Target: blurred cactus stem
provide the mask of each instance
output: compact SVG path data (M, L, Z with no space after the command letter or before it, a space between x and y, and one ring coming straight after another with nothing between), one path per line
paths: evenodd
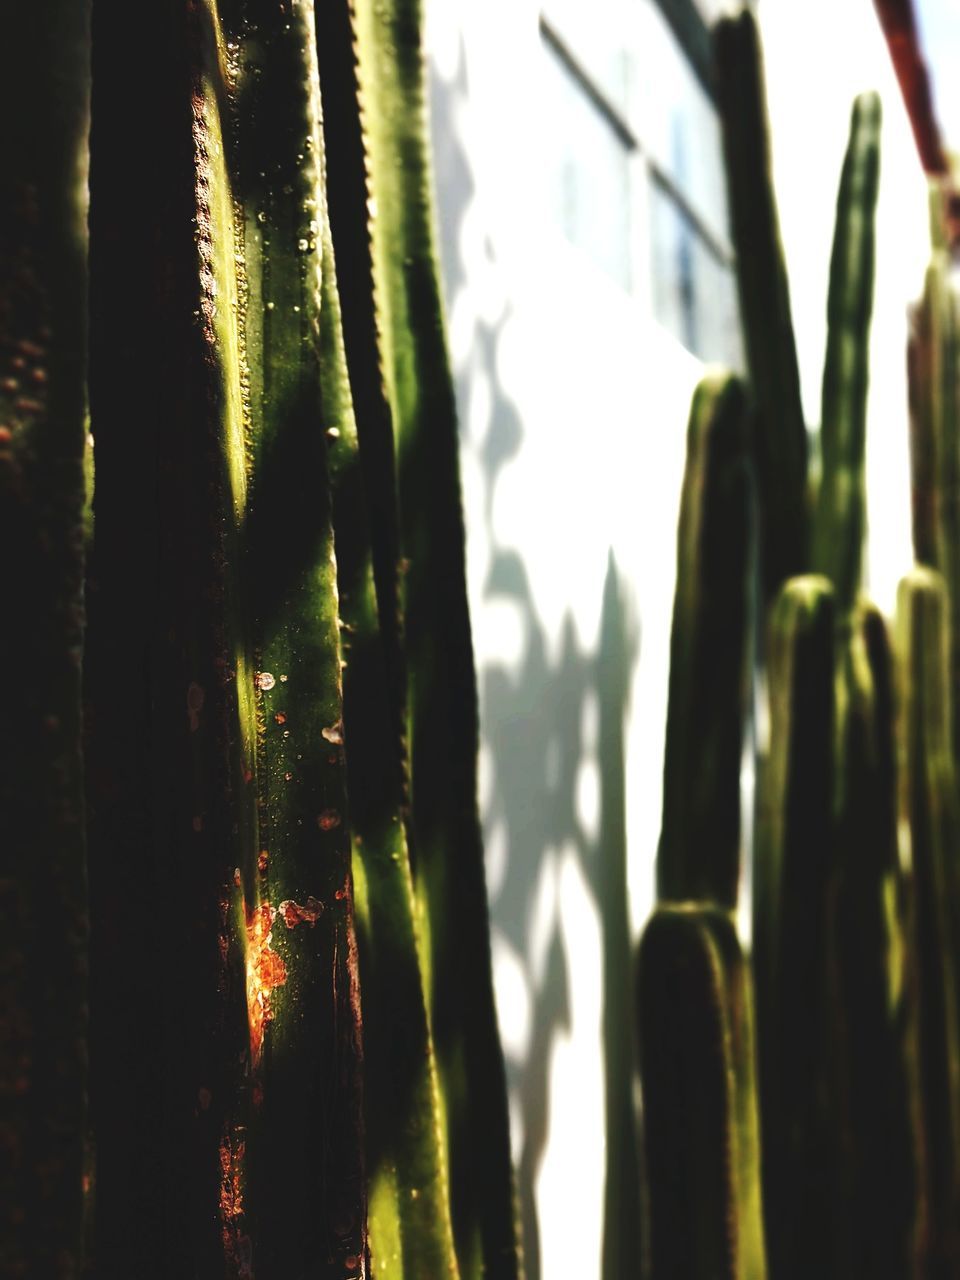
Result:
M960 1054L956 968L956 941L960 925L959 872L956 861L960 835L956 772L951 747L953 704L949 671L949 611L946 587L939 573L917 567L899 584L897 616L901 710L901 815L910 834L910 878L912 893L911 946L919 1006L921 1098L927 1159L930 1275L956 1275L958 1263L958 1153L960 1149Z
M808 576L786 582L771 613L767 652L770 699L770 745L761 776L758 801L758 835L753 887L753 968L756 988L758 1063L763 1144L764 1213L771 1272L780 1279L808 1280L832 1253L832 1189L827 1175L835 1142L836 1117L830 1111L829 1071L831 1044L828 1011L828 931L833 809L832 779L835 601L831 584L825 578Z
M638 954L638 1025L649 1237L644 1241L646 1270L651 1277L682 1277L686 1280L763 1280L766 1274L761 1206L758 1123L753 1060L754 1056L750 980L731 917L721 909L695 904L659 906L645 928Z
M893 671L886 625L877 608L861 602L853 613L840 618L837 647L834 776L835 865L831 895L833 916L827 942L830 963L834 968L831 1060L835 1066L838 1108L837 1201L845 1210L837 1219L836 1274L917 1276L921 1243L921 1210L925 1194L918 1109L916 1055L907 952L908 914L898 843Z
M840 613L853 609L861 580L863 545L866 522L865 451L870 331L873 302L875 254L875 217L879 180L881 111L879 96L873 93L859 95L854 103L838 198L828 297L828 331L822 390L821 441L821 475L813 525L812 568L834 582Z
M955 691L960 680L960 305L955 278L958 249L949 245L944 207L945 195L940 181L931 180L931 229L932 251L921 298L910 310L910 332L908 344L908 368L910 407L910 442L914 553L918 563L938 570L944 576L950 605L951 681ZM954 761L960 760L960 726L955 719L951 730Z
M763 544L761 569L765 600L771 601L784 580L808 568L807 444L788 285L772 176L762 53L756 19L748 7L734 16L721 18L714 27L714 54L718 105L722 127L732 239L737 259L737 278L751 392L757 408L756 449Z
M687 431L687 452L677 541L677 582L674 600L663 789L663 820L657 859L657 887L660 900L707 900L729 908L735 906L740 874L740 763L750 676L753 592L753 485L748 453L748 412L745 388L736 376L719 370L704 377L695 391Z

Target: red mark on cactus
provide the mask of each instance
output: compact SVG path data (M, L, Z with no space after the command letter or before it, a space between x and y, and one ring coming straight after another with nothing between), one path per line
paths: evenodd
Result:
M258 1066L261 1058L265 1027L272 1019L271 996L273 990L286 983L286 970L283 960L271 947L273 923L277 910L268 903L264 903L247 913L246 931L247 935L246 984L248 1015L252 1060L254 1067Z
M230 1262L229 1273L238 1277L252 1277L251 1257L252 1253L250 1239L242 1230L244 1181L245 1144L241 1131L235 1128L233 1133L225 1134L219 1147L220 1167L220 1207L222 1238L225 1256Z
M238 1135L227 1134L222 1139L219 1150L221 1173L220 1208L225 1224L239 1217L243 1211L243 1193L242 1168L245 1151L245 1141Z
M267 869L269 861L269 854L267 850L262 850L258 856L258 871L263 874Z
M341 816L338 811L331 809L326 809L317 816L317 823L321 830L329 831L334 829L341 825Z
M13 437L12 432L8 426L0 426L0 444L6 444L11 442Z
M298 923L306 923L313 927L324 909L322 903L312 896L309 896L303 906L291 900L286 900L280 903L278 910L287 928L292 930Z
M286 722L287 716L282 712L277 712L274 717L275 721L278 725L282 725Z

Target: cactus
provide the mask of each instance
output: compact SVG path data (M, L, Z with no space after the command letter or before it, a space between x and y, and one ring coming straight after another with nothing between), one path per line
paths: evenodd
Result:
M838 1273L917 1275L919 1212L924 1192L915 1103L914 1049L910 1042L904 886L900 870L897 837L897 797L891 661L885 623L876 608L862 604L841 628L837 649L834 773L835 871L829 951L835 997L834 1060L839 1066L838 1096L842 1117L843 1150L839 1153L840 1201L846 1208L839 1230Z
M958 1173L956 1153L960 1147L960 1054L956 973L957 899L955 856L960 831L956 777L951 741L952 702L949 672L949 627L947 589L939 573L918 567L899 584L897 618L901 697L901 814L909 831L913 921L911 937L920 1033L920 1080L928 1176L928 1227L932 1274L951 1274L956 1270Z
M853 608L861 578L866 499L864 469L866 412L875 251L874 220L879 178L880 101L876 94L862 94L854 101L837 205L837 216L832 253L828 305L828 337L823 379L821 438L822 471L813 526L812 568L833 580L841 610Z
M952 276L955 251L950 249L944 234L944 193L940 183L931 184L931 226L933 247L921 299L911 310L908 355L914 556L918 563L937 569L945 577L950 605L951 645L951 677L955 689L960 678L960 525L960 401L958 397L958 349L960 342L957 292ZM955 723L952 729L954 760L960 759L960 730Z
M372 1258L376 1276L457 1275L445 1156L441 1141L439 1085L419 960L416 910L405 822L403 741L397 730L388 641L381 626L375 581L372 510L375 506L354 411L369 414L379 380L364 383L357 401L352 396L344 342L344 330L361 343L365 337L343 324L327 207L322 217L324 266L321 333L344 655L344 717L357 904L357 928L364 1015L366 1156L370 1186L369 1219ZM326 136L341 141L343 102L336 101L335 89L348 90L355 104L355 86L339 83L349 79L349 14L345 7L325 6L318 18L318 42L328 61L322 62L324 111L334 110L334 122ZM355 289L345 310L370 296ZM327 158L327 170L333 182L340 174ZM359 142L359 119L353 116Z
M752 484L748 456L746 395L737 377L720 372L706 375L695 391L687 431L687 453L678 532L678 569L671 638L671 660L664 771L662 828L657 861L658 894L662 900L711 900L732 909L736 902L740 863L740 800L739 775L750 670L753 544Z
M439 1068L457 1258L463 1275L516 1276L518 1271L504 1069L493 999L482 845L476 803L477 708L466 594L454 395L444 337L433 222L419 0L394 0L383 6L365 0L352 8L357 83L353 87L326 76L332 92L326 101L341 181L330 185L331 219L335 254L373 280L372 300L352 302L345 325L363 341L346 347L351 386L368 416L357 419L371 508L379 511L373 533L373 564L395 706L409 742L410 796L409 840L422 934L421 954ZM337 56L342 78L352 70L351 50L343 40L329 45L328 70ZM392 455L396 457L396 518L389 507L392 471L383 472ZM368 240L359 243L358 207L370 209ZM343 114L352 116L360 99L362 139Z
M756 19L747 7L735 16L721 18L714 26L714 65L726 168L732 239L737 258L737 279L749 377L759 419L756 438L759 502L764 535L761 567L765 600L771 601L782 582L808 568L807 443L785 265L771 175L762 56Z
M87 923L79 665L83 604L82 528L86 334L84 147L88 107L89 5L73 1L11 9L0 46L0 101L4 122L4 162L0 172L0 599L5 618L0 628L0 657L8 680L0 718L0 879L4 925L0 957L0 1097L4 1153L1 1180L0 1272L11 1277L78 1273L83 1234L86 1108L87 1002Z
M833 1251L832 1192L828 1176L838 1117L831 1105L829 1066L832 1044L828 997L828 939L833 805L832 784L834 641L835 613L834 592L825 578L805 577L786 582L771 613L767 653L770 700L770 747L761 772L758 801L758 833L753 885L753 961L757 1006L758 1069L762 1120L764 1208L771 1273L776 1277L805 1277L820 1272Z
M644 1116L649 1235L645 1243L652 1276L683 1276L694 1280L761 1280L766 1274L761 1213L758 1128L753 1073L752 1015L749 976L730 917L718 908L693 904L672 904L658 907L645 928L638 955L638 1033Z

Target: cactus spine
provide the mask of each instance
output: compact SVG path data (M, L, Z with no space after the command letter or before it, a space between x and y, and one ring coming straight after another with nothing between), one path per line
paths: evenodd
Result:
M671 638L671 660L664 772L663 821L657 864L658 894L664 900L710 900L732 909L736 902L740 867L740 763L750 672L753 549L752 486L748 457L747 404L742 382L732 374L708 374L696 388L687 430L687 453L678 532L678 569Z
M821 440L822 472L813 527L812 564L814 571L828 576L834 583L842 610L853 607L861 578L866 499L864 469L866 410L875 254L875 212L879 179L880 101L876 94L863 94L854 103L838 198L828 300L828 336L823 378Z

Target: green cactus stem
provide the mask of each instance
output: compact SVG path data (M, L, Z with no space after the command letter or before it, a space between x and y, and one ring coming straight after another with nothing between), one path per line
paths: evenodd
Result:
M98 1155L97 1275L351 1274L363 1267L365 1226L359 1081L359 1010L351 911L336 582L324 436L319 341L321 255L308 239L322 197L316 52L310 15L230 3L218 10L210 0L167 14L134 64L122 39L124 16L107 2L94 17L92 414L98 459L90 685L94 754L95 911L105 922L95 956ZM126 324L128 272L146 240L156 272L142 281L140 325Z
M344 714L364 1025L364 1102L371 1266L377 1278L457 1275L441 1124L439 1084L420 966L414 893L405 822L403 742L398 730L389 643L381 628L375 579L374 526L366 489L372 468L364 468L344 347L345 317L338 289L327 205L322 209L323 256L321 339L325 421L331 465L344 667ZM326 122L325 134L339 158L344 133L352 126L357 144L361 137L352 61L340 57L352 42L347 6L324 6L317 14L324 110L334 110L336 125ZM351 324L365 301L372 319L372 281L367 270L368 288L349 290ZM375 410L378 378L363 385L357 411ZM355 210L359 240L366 242L366 208ZM331 184L340 180L340 169L325 156ZM364 333L349 329L354 344L363 343ZM338 91L349 95L346 102L337 100Z
M758 413L756 449L763 549L761 567L765 599L771 601L782 582L808 568L807 443L787 279L772 179L761 46L755 18L748 8L735 16L720 19L713 30L718 105L722 127L732 239L736 253L740 306L751 389Z
M754 1079L750 981L730 916L719 909L692 904L659 906L645 928L638 955L638 1018L648 1222L645 1244L652 1276L682 1276L687 1280L761 1280L766 1274L761 1207L758 1126Z
M911 309L908 365L911 419L910 431L914 553L918 562L941 571L946 582L950 604L951 670L954 690L960 677L960 400L958 396L958 374L960 370L960 325L957 290L953 280L954 258L947 246L942 221L943 194L938 186L931 186L933 247L921 300ZM955 722L952 729L954 760L960 759L960 728Z
M791 579L783 586L771 614L767 652L770 699L770 745L761 773L758 801L758 841L753 880L753 970L755 974L765 1222L771 1273L786 1280L819 1274L833 1252L832 1189L828 1175L835 1147L836 1117L830 1106L831 1033L828 999L828 941L833 805L832 781L835 605L833 588L825 578L812 576Z
M376 312L344 312L349 335L361 328L367 339L360 351L346 342L370 507L390 491L383 467L391 452L382 437L384 402L392 425L399 510L395 551L390 518L374 530L375 570L388 579L378 583L382 633L409 746L410 794L409 845L417 894L423 968L439 1069L457 1256L463 1276L515 1277L520 1267L516 1238L504 1069L493 1000L482 845L476 805L477 706L465 580L455 403L444 334L433 221L432 181L425 125L426 96L422 44L422 7L418 0L363 1L351 6L357 81L351 99L361 101L363 158L348 155L340 108L352 95L334 92L325 106L331 137L342 141L331 161L354 185L331 181L331 220L337 261L361 266L361 280L372 274ZM354 241L358 200L369 212L369 238L365 246ZM399 596L402 606L403 662L391 659L391 637L400 633L394 605ZM343 75L354 68L351 50L339 45ZM373 375L383 391L372 399L361 387ZM371 332L379 338L376 352L368 345Z
M954 1275L958 1262L957 1209L960 1138L960 1056L956 973L957 885L955 855L960 837L960 816L951 741L953 706L949 673L949 607L945 585L939 573L917 567L899 584L897 622L900 671L902 734L901 813L910 829L913 929L910 938L919 1004L921 1092L928 1175L928 1222L931 1275Z
M854 101L840 187L830 266L830 289L827 305L827 351L824 363L820 437L821 475L813 527L812 569L828 577L836 588L839 609L852 609L860 584L866 516L866 483L864 474L874 263L876 252L874 223L880 174L880 100L876 93L863 93Z
M0 876L3 928L0 946L0 1121L4 1151L0 1176L0 1273L11 1276L79 1275L82 1254L87 1076L87 912L80 716L81 676L86 330L86 273L85 182L89 84L89 4L57 1L41 6L15 6L5 15L0 54L0 97L4 142L0 182L0 549L0 657L7 684L0 713Z
M123 6L106 0L94 9L91 156L91 420L96 452L95 532L88 583L90 619L86 686L89 732L90 858L92 933L92 1103L97 1145L95 1270L98 1277L239 1274L250 1259L244 1151L251 1106L245 1064L249 1058L244 887L254 883L258 850L253 665L248 643L233 621L243 613L237 559L245 504L246 466L238 358L233 214L223 152L219 59L214 11L207 6L176 6L154 25L136 60L130 57ZM131 263L145 264L132 283Z
M674 603L664 771L662 827L657 862L657 888L661 900L709 900L731 908L736 904L740 869L740 762L749 682L752 621L753 521L752 479L748 458L747 400L742 382L733 375L717 371L706 376L696 388L688 425L687 452L677 543L677 583Z
M834 969L833 1060L837 1067L837 1095L842 1121L837 1161L839 1221L836 1275L917 1275L920 1221L918 1215L924 1192L916 1113L915 1047L910 1043L909 986L906 958L906 904L898 850L891 657L883 618L874 607L861 604L838 633L835 729L835 882L828 949Z
M272 943L286 974L271 996L272 1021L266 1030L262 1074L262 1106L250 1138L250 1204L259 1266L267 1274L348 1274L359 1269L365 1249L365 1191L360 1120L358 999L342 706L337 577L329 481L321 343L324 183L317 46L312 5L280 7L255 0L223 0L231 173L243 262L240 308L250 444L250 491L242 541L245 598L258 665L260 857L253 898L273 911Z

